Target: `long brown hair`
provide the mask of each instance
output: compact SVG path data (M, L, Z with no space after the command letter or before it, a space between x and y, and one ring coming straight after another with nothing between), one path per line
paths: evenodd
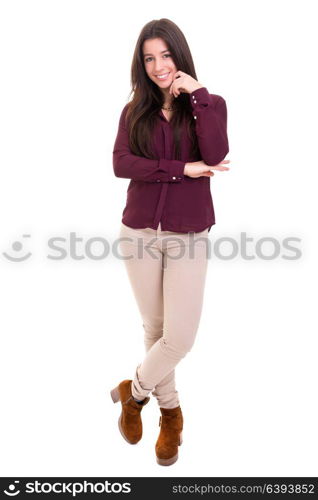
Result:
M131 68L131 90L129 95L133 94L133 98L128 104L126 120L129 125L129 139L131 151L137 155L156 159L151 147L152 141L152 132L159 112L164 103L164 97L160 89L148 76L145 69L142 48L145 40L160 38L165 41L177 69L182 71L197 79L191 52L184 35L177 25L168 19L164 18L148 22L142 29L138 38L134 52ZM192 150L191 154L196 155L198 151L198 146L189 94L181 92L174 102L174 112L170 122L173 129L174 145L174 159L180 159L180 138L183 120L187 126L187 132L192 142Z

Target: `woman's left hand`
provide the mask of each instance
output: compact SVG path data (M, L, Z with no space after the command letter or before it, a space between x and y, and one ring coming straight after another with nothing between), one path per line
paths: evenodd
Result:
M189 75L181 71L177 71L174 76L174 80L169 89L169 93L174 95L174 97L179 97L177 96L182 92L191 94L195 90L204 87L199 82Z

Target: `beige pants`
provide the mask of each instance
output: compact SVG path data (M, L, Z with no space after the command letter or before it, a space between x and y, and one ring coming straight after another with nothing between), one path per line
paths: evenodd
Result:
M161 230L160 223L156 231L150 228L140 229L133 229L121 223L119 248L124 261L133 292L143 321L144 337L146 355L142 363L137 366L132 385L132 393L134 398L142 400L151 392L157 399L159 406L165 408L174 408L180 404L175 384L175 366L191 349L194 343L201 315L208 260L208 229L197 233L179 233Z

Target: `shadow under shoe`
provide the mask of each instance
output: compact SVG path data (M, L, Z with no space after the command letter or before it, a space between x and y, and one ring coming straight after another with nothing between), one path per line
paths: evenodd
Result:
M156 456L158 464L166 466L171 465L177 461L178 457L178 446L182 444L183 417L181 407L179 406L172 409L160 408L161 414L159 421L160 433L155 446Z
M119 429L124 439L130 444L135 444L139 442L142 436L142 422L140 413L143 407L149 402L150 398L146 397L141 403L137 403L133 398L131 391L132 380L125 379L121 383L110 392L111 396L114 403L121 401L122 406L122 410L118 420Z

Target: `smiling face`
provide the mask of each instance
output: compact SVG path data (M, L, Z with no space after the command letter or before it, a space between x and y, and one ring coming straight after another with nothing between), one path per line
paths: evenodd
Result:
M178 71L173 61L171 54L165 41L160 38L146 40L143 44L143 57L145 70L149 78L162 90L165 95L167 95L171 83L172 85L174 74Z

